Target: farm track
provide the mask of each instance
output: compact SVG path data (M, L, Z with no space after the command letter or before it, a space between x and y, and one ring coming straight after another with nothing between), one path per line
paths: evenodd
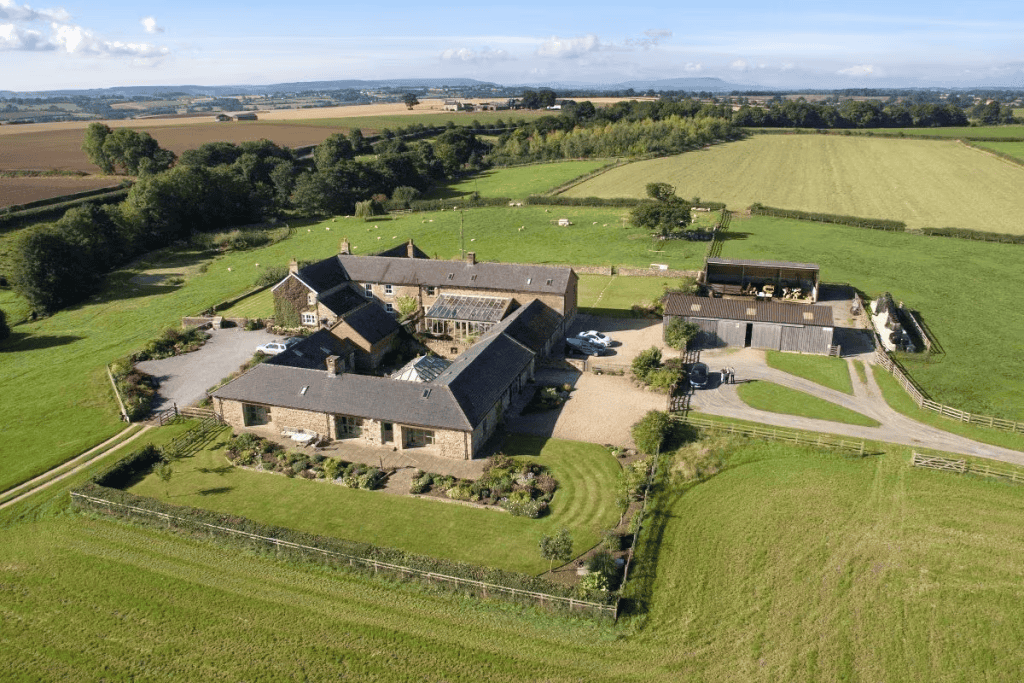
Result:
M113 451L125 445L133 442L151 429L152 425L145 425L139 430L123 441L118 440L137 426L133 424L123 430L117 434L78 456L36 477L0 494L1 498L15 493L14 497L0 503L0 510L15 504L57 483L78 472L103 458Z
M880 427L864 427L758 410L748 406L739 398L736 385L724 385L712 390L695 392L691 401L691 408L703 413L757 422L785 428L829 433L863 439L911 446L997 460L1024 466L1024 453L971 440L913 420L890 408L884 399L872 373L867 372L867 384L863 383L851 367L854 395L846 394L794 375L768 367L764 362L762 352L746 349L735 353L704 352L701 359L713 369L726 364L734 367L739 382L762 380L786 386L863 414L880 422Z

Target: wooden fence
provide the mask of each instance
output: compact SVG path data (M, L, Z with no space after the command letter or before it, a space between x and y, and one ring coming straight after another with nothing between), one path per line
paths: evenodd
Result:
M200 423L177 437L162 447L162 451L168 459L183 457L196 451L198 446L203 443L209 435L220 428L224 424L217 415L202 419Z
M625 586L629 576L636 548L643 529L643 520L646 513L650 495L658 470L661 458L659 448L659 452L655 454L654 463L648 477L641 508L635 513L639 518L635 525L636 531L633 535L632 542L628 550L621 583L619 588L620 593ZM619 602L616 605L616 619L617 617Z
M917 405L923 409L938 413L944 417L961 422L988 427L1008 432L1024 434L1024 422L1002 419L991 416L975 414L938 403L928 398L923 392L882 347L876 335L876 348L875 357L876 363L888 371L907 392Z
M723 422L690 416L672 415L673 419L698 428L718 433L736 434L752 438L759 438L801 445L850 451L862 456L866 453L864 440L856 441L832 437L822 434L812 436L787 430L755 426L748 426L727 422Z
M912 455L912 466L953 472L960 474L972 474L995 478L1005 481L1024 484L1024 471L994 467L990 464L971 463L963 459L957 460L919 453L915 451Z
M485 598L490 593L528 599L542 605L559 605L573 611L583 611L602 617L617 619L619 606L618 601L609 605L520 589L417 569L371 559L347 555L338 552L251 533L230 527L210 524L125 504L73 491L71 496L79 506L110 514L122 514L129 518L133 515L160 519L170 526L177 525L182 528L199 528L212 534L233 538L241 538L299 556L318 556L345 564L370 569L376 574L383 571L408 577L414 577L429 583L445 583L456 589L477 589Z

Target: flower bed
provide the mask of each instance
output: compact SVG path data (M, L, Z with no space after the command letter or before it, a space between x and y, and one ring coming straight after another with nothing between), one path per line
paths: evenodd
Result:
M185 330L179 330L175 328L169 328L159 337L149 342L143 350L133 353L130 358L134 362L157 360L187 353L197 350L210 338L209 334L197 328L193 327Z
M486 468L482 477L474 481L430 473L419 472L414 477L410 490L410 494L424 494L443 495L450 499L499 506L513 515L534 518L542 517L548 510L548 506L558 485L557 481L541 467L533 463L516 461L502 454L496 454Z
M277 443L250 433L243 433L231 437L225 452L231 464L260 471L277 473L290 477L298 476L307 479L322 479L351 488L374 489L382 487L388 476L378 468L359 463L350 463L318 454L310 454L288 451Z

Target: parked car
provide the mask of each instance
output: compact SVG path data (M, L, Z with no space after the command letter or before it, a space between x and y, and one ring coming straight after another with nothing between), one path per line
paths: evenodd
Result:
M708 365L697 361L691 368L689 372L689 376L690 386L697 389L703 388L707 387L709 375Z
M606 348L611 346L613 344L613 340L609 337L595 330L591 330L578 333L577 337L589 341L593 344Z
M296 337L287 338L282 341L272 341L257 347L257 351L269 355L276 355L283 352L301 341L301 339Z
M567 337L565 341L568 347L577 352L587 355L597 356L601 355L601 348L587 340L576 337Z

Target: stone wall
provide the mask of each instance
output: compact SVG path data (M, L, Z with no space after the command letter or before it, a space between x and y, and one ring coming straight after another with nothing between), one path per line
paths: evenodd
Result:
M289 277L273 291L275 306L275 318L281 318L282 311L280 306L283 302L287 302L293 306L297 314L301 315L302 311L317 310L309 306L308 297L311 291L295 277ZM289 321L281 319L278 324L288 325Z
M615 270L617 275L628 277L687 277L696 278L700 275L702 271L677 270L661 270L649 268L634 268L617 266Z
M329 437L333 427L332 421L327 414L273 406L270 409L271 424L275 429L282 430L286 428L308 432L315 432L322 437Z
M471 439L469 433L449 430L434 430L435 438L434 452L438 455L448 458L462 460L467 460L472 458L473 454L471 448Z

